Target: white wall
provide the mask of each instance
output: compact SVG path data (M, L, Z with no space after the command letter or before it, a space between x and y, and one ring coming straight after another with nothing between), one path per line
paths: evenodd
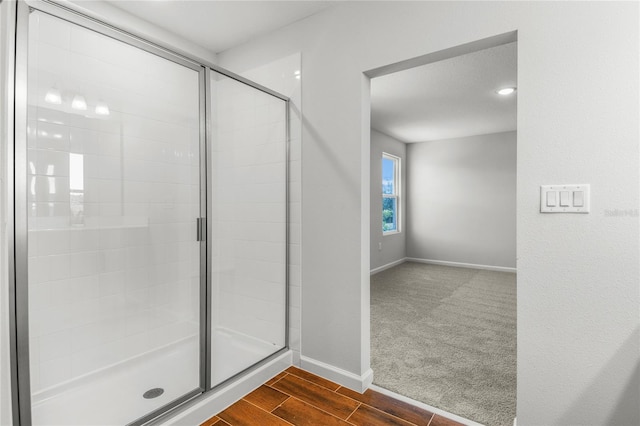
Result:
M406 220L407 204L407 167L406 144L371 128L371 140L370 173L371 177L370 194L371 199L370 220L370 266L371 270L402 260L406 257L405 243L410 227ZM382 176L381 161L383 152L394 155L401 158L401 175L400 214L401 232L392 234L383 235L382 228L382 205L381 188Z
M453 139L407 144L408 187L407 200L408 229L407 238L407 257L414 258L489 266L515 268L516 264L516 132L501 133Z
M514 30L518 30L518 197L517 204L518 300L518 425L613 424L640 424L638 363L639 239L637 211L639 207L638 92L638 3L583 2L347 2L218 56L222 63L234 71L248 69L301 50L304 71L302 176L303 180L302 354L360 376L368 371L368 290L369 252L368 229L369 187L368 177L369 159L368 87L363 71ZM544 215L539 213L539 185L554 183L591 183L593 211L587 215ZM327 199L340 219L327 224ZM627 210L627 216L608 216L610 209Z
M11 110L13 102L10 98L13 82L13 44L15 40L12 31L15 18L15 2L6 2L0 2L0 100L1 104L0 111L0 168L1 172L0 177L0 425L11 425L10 367L9 352L10 346L9 342L8 275L8 246L6 237L7 229L7 167L7 150L11 134L9 126L13 116Z

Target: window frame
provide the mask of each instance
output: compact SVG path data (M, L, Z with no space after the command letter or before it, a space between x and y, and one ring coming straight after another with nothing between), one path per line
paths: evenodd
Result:
M396 207L396 229L387 231L382 229L383 236L401 233L401 203L400 199L401 189L401 157L396 156L383 151L381 159L381 186L382 198L381 196L382 205L381 214L384 208L384 199L387 198L394 199ZM394 182L392 194L385 194L382 190L383 179L382 178L382 161L386 159L393 161L394 166L393 175L393 180Z

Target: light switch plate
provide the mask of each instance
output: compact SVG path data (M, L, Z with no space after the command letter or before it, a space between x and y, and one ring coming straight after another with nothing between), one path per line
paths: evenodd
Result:
M540 213L589 213L590 209L590 184L567 184L565 185L542 185L540 188ZM562 197L562 202L560 202L562 193L568 193L568 197ZM583 205L574 205L575 202L581 200ZM559 200L555 203L549 202L551 200ZM577 191L578 196L574 195ZM582 198L579 197L582 192ZM566 206L561 204L567 204Z

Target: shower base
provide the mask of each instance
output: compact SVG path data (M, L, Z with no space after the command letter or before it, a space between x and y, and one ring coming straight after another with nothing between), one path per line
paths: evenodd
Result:
M68 387L63 391L33 404L32 415L34 425L124 425L146 414L194 389L198 383L198 341L195 336L179 343L113 367L107 372L103 371L81 381L76 386ZM154 399L143 399L143 394L150 389L159 387L163 388L165 393Z
M43 425L77 426L124 425L133 421L197 388L199 384L199 340L196 335L178 343L115 366L106 371L102 371L89 378L84 378L73 386L67 386L59 393L48 392L46 398L42 398L33 404L32 413L34 426ZM214 378L229 377L264 359L279 349L268 343L226 330L218 330L213 333L213 344L212 369ZM155 398L149 399L142 397L146 392L155 388L161 388L165 391Z
M276 352L282 348L265 341L221 327L214 332L212 338L212 387L221 383Z

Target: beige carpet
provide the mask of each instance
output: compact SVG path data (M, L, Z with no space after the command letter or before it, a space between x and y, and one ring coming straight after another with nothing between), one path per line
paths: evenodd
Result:
M515 416L516 386L516 274L408 262L371 276L371 360L374 373L374 384L433 406L489 426L511 426Z

